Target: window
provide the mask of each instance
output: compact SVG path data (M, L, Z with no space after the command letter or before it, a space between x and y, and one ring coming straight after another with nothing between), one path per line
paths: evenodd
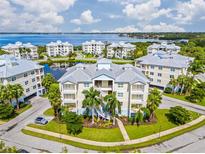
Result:
M133 94L132 97L132 99L137 100L143 100L143 95L137 94Z
M84 87L89 87L89 83L84 83Z
M150 81L153 81L153 78L150 78Z
M123 88L123 83L118 83L118 88Z
M29 92L31 90L28 88L27 87L26 92Z
M154 66L153 65L149 66L152 68L150 69L154 69Z
M119 92L121 93L118 93L118 97L123 97L123 93Z
M174 75L170 75L170 78L173 79L174 77Z
M159 66L158 69L161 70L164 68L161 66Z
M28 85L28 81L25 81L25 85Z
M16 79L16 77L12 77L12 81L15 81Z
M175 72L175 68L171 68L169 69L173 72Z
M158 79L157 82L160 83L161 83L161 80Z
M26 73L25 72L24 77L27 77L29 75Z
M34 79L33 77L32 82L35 82L35 78Z
M160 73L158 73L158 77L161 77L163 75Z
M34 72L34 71L32 71L31 73L33 76Z
M36 85L32 87L34 88L32 89L36 89Z
M154 75L154 72L150 72L150 75Z

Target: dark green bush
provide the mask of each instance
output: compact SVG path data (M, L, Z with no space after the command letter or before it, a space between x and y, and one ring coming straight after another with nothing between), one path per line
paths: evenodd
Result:
M191 116L189 112L189 111L184 108L180 106L174 106L176 107L171 107L171 109L169 111L168 115L167 115L170 121L178 125L180 125L184 124L190 120L191 120Z
M169 94L172 93L172 88L170 87L166 87L164 90L164 92Z

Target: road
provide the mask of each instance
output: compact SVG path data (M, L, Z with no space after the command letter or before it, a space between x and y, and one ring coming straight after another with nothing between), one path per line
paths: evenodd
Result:
M154 152L159 153L163 152L164 153L168 152L185 153L205 153L205 126L202 127L197 129L179 136L164 142L163 143L154 145L149 147L143 148L142 147L141 152L156 153ZM178 100L168 97L163 96L162 105L161 103L160 108L169 108L178 105L182 106L190 110L195 111L202 114L205 114L205 108L193 104L187 103L183 101Z
M65 147L69 150L68 151L73 153L77 152L79 153L87 151L88 152L94 152L79 148L68 145L63 144L58 142L50 141L43 139L26 135L21 132L21 129L25 127L27 124L32 123L37 116L41 116L46 109L50 108L50 104L47 99L39 97L37 97L31 100L32 104L32 107L14 119L5 124L1 125L0 126L0 138L9 146L15 146L19 149L21 148L25 149L30 152L34 153L45 152L53 152L57 153L62 152L62 148Z

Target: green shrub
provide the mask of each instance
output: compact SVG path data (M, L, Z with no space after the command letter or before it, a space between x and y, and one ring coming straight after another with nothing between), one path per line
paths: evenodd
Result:
M164 91L164 92L169 94L172 93L172 88L170 87L166 87Z
M182 124L180 125L184 124L190 120L191 120L191 116L189 112L189 111L184 108L180 106L174 106L176 107L171 107L170 111L169 109L169 114L167 115L170 121L178 125Z
M0 119L6 119L11 117L14 113L14 107L10 104L0 104Z

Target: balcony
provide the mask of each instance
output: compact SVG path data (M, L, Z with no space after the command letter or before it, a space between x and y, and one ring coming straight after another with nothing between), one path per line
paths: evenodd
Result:
M113 88L113 81L102 81L96 80L95 82L94 80L94 85L95 89L99 90L108 91L112 90Z

